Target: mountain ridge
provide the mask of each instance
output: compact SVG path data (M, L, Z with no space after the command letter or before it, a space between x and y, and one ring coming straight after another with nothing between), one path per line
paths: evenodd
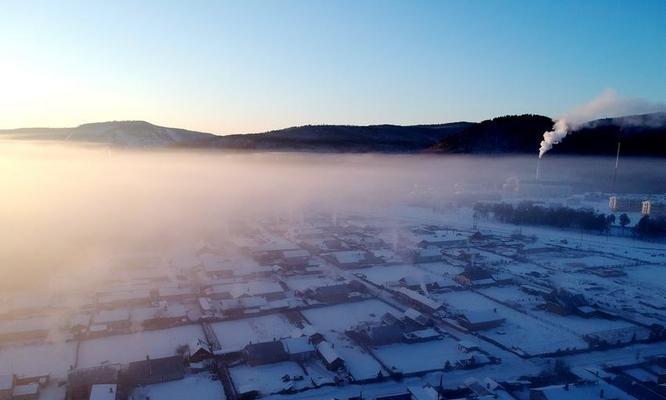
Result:
M25 128L0 130L0 137L16 139L86 142L127 148L162 148L228 150L345 153L418 153L441 154L529 154L536 153L544 132L552 128L554 121L549 117L533 114L503 116L479 122L456 122L440 124L404 125L383 124L362 126L352 125L304 125L260 133L220 135L177 128L169 128L142 121L112 121L83 124L73 128ZM623 155L666 157L666 112L655 113L593 120L578 126L559 144L550 151L554 154L575 154L614 155L618 138L622 141Z

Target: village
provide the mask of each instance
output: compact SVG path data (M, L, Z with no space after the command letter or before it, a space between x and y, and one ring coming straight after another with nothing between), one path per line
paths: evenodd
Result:
M84 400L231 399L374 399L378 400L497 399L540 400L560 398L666 399L666 252L657 246L629 252L612 241L583 243L548 233L495 229L491 223L481 226L423 212L403 211L393 217L310 211L296 217L270 216L235 221L212 238L185 246L172 254L157 253L123 254L108 260L108 272L98 286L81 288L77 293L32 293L0 299L0 400L63 399Z

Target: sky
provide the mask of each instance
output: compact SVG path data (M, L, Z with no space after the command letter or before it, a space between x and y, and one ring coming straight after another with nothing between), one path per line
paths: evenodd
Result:
M144 120L161 125L224 134L258 132L304 124L414 124L480 120L506 114L536 113L555 117L611 88L621 95L660 102L666 102L666 2L662 0L546 1L542 0L502 1L283 0L203 1L0 0L0 128L77 126L82 123L115 120Z

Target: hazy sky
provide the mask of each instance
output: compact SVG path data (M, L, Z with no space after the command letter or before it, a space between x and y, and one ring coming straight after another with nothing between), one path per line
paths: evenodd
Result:
M71 126L93 121L139 119L159 124L220 133L242 133L312 123L389 123L410 124L482 119L503 114L532 112L556 116L610 88L624 95L664 102L666 98L666 1L415 1L172 1L0 1L0 128L35 126Z

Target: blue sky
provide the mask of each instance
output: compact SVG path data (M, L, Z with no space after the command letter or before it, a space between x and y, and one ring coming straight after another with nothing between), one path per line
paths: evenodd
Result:
M158 124L221 133L244 133L312 123L374 124L379 123L411 124L483 119L504 114L533 113L557 116L611 88L621 95L666 102L666 1L362 1L109 1L0 1L0 128L27 126L72 126L87 122L119 119L142 119Z

